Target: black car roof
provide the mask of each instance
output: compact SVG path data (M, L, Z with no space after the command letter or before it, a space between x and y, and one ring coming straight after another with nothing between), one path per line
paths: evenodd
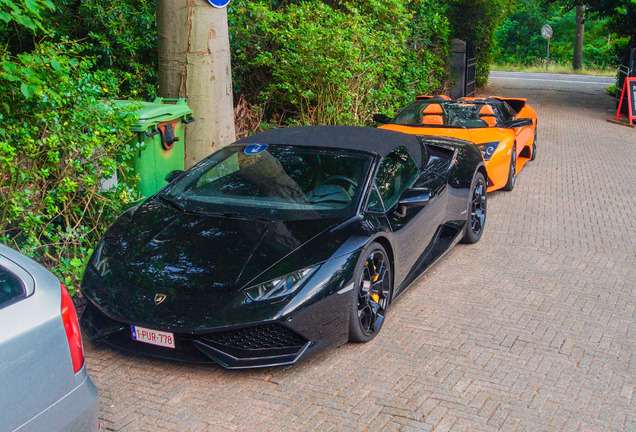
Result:
M239 140L234 144L248 144L252 143L275 144L335 148L364 151L377 154L383 157L387 155L396 148L402 146L406 148L415 159L417 164L421 166L422 158L422 148L419 140L416 136L399 132L366 127L344 126L304 126L274 129L259 133Z

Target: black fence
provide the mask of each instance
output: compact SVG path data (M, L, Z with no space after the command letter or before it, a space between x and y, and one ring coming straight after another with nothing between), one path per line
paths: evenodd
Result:
M466 60L465 91L464 95L470 97L475 96L476 62L476 53L472 41L468 40L466 47Z
M453 54L451 59L453 71L453 78L455 82L455 86L451 88L448 94L451 98L456 99L465 96L474 96L475 92L476 62L476 57L474 47L471 41L466 42L459 39L453 39Z

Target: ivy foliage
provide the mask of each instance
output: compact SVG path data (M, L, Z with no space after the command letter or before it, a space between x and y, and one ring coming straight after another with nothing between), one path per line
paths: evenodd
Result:
M445 83L449 28L444 12L444 3L436 0L301 1L275 2L236 0L230 4L229 16L235 92L245 95L250 101L265 107L265 113L276 120L276 114L282 115L282 122L288 124L366 124L374 112L392 110L409 101L417 94L442 92Z
M7 44L0 56L0 241L36 259L57 274L72 292L76 290L92 247L121 208L131 200L134 180L124 164L139 148L129 129L134 118L129 112L110 107L101 100L116 93L120 84L116 74L96 67L97 59L84 56L84 46L68 40L53 41L54 37L43 24L42 17L52 12L53 5L47 1L28 0L15 2L1 0L0 32L13 35L14 41L21 40L28 50L15 48L20 44ZM121 173L119 185L108 190L100 186L103 180L111 177L118 169Z

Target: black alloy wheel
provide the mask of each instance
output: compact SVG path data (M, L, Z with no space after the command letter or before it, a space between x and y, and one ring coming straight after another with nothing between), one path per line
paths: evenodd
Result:
M351 306L349 340L353 342L366 342L374 338L379 332L385 320L392 286L392 278L391 265L386 252L380 244L372 243L364 249L355 272L355 286L353 291L354 297Z
M502 189L505 191L512 191L514 188L516 180L516 163L517 159L516 150L516 142L513 146L511 155L509 173L508 180L506 184Z
M487 186L483 174L478 172L475 176L469 197L468 214L462 242L471 244L479 241L483 233L486 221L487 205Z
M537 130L535 126L533 145L532 146L532 150L531 161L535 160L536 156L537 146Z

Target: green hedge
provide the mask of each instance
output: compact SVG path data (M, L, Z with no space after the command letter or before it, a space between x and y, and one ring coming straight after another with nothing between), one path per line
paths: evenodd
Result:
M276 115L282 115L281 122L287 124L366 124L374 112L393 110L412 100L416 94L443 91L448 51L449 28L442 1L380 1L376 0L343 2L293 2L282 5L275 2L236 0L230 5L229 16L235 92L246 96L249 101L263 107L266 118L277 120Z

